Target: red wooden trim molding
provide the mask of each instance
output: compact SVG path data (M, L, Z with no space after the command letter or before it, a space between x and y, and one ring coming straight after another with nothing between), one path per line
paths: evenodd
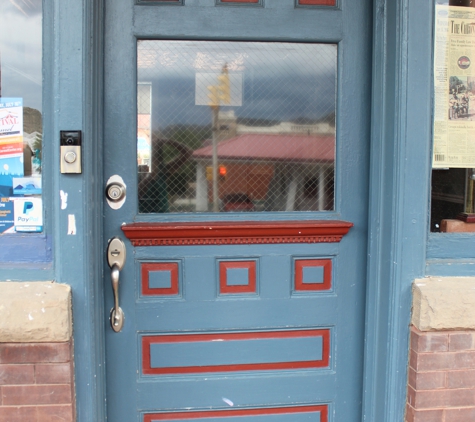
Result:
M331 6L335 6L336 4L336 0L299 0L299 5L316 5Z
M190 245L219 245L242 244L269 244L292 243L331 243L340 242L343 236L347 234L354 223L342 221L326 221L315 220L313 221L259 222L232 222L188 223L134 223L126 224L121 227L125 235L134 246Z
M306 330L286 331L239 333L203 334L178 334L155 336L149 336L147 335L142 337L142 371L144 375L151 375L205 373L222 372L249 371L282 370L309 369L324 368L329 366L330 356L330 329L320 329L318 330ZM151 367L151 345L161 343L170 343L210 341L219 341L261 339L284 338L302 338L305 337L322 337L322 356L321 360L306 361L293 361L266 363L228 364L209 366L169 367Z
M175 412L153 413L145 414L143 418L143 422L148 422L172 420L188 420L210 418L238 417L251 416L264 416L284 414L292 414L309 412L320 412L320 422L328 422L328 405L309 405L305 406L299 406L272 408L237 409L229 410L188 411L183 412Z
M255 260L251 261L219 261L219 278L220 294L228 294L251 293L256 293L256 261ZM244 285L227 285L227 269L237 269L248 269L248 284Z

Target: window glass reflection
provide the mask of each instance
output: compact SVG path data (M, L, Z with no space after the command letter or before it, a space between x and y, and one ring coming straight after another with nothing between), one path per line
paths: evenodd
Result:
M42 132L42 0L10 0L0 2L0 202L2 206L0 216L0 233L42 231L41 170Z
M139 211L143 213L182 212L298 211L333 210L334 199L335 120L337 46L327 44L166 41L146 40L138 43L137 153L139 177Z

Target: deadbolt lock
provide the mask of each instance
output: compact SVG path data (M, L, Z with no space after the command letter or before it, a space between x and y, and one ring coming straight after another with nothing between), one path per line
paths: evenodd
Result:
M125 185L122 184L117 182L112 182L106 186L106 195L107 199L113 202L118 202L122 200L125 196L126 194L126 189Z

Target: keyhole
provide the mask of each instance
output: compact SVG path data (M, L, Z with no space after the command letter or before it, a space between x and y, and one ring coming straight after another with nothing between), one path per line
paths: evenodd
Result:
M118 249L114 249L116 250L111 251L111 255L114 257L116 257L120 255L120 251Z

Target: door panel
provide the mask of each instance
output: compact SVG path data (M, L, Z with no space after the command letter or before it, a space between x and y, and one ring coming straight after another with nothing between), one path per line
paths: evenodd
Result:
M360 421L361 415L366 255L370 50L370 1L341 3L341 8L296 8L294 0L264 1L262 7L215 6L214 2L186 2L182 7L160 4L138 5L125 1L106 1L105 98L105 149L104 178L121 175L128 190L124 205L113 209L105 202L104 231L108 239L119 235L127 244L127 261L120 274L120 305L126 315L123 330L116 334L107 326L106 348L108 420L117 421L197 420L202 421ZM337 46L335 171L334 202L329 210L313 212L211 213L141 213L138 199L137 146L137 83L137 41L141 39L170 40L236 40L258 42L330 43ZM110 310L114 299L105 270L105 307Z

